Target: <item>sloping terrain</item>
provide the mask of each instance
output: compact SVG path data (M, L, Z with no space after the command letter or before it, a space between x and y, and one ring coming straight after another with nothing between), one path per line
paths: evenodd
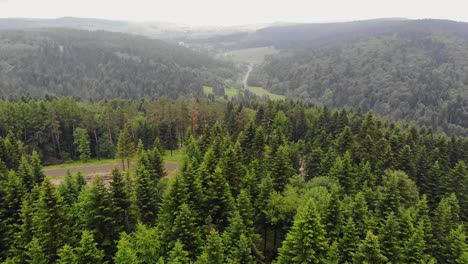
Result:
M468 24L448 21L430 20L398 20L394 21L357 22L339 25L325 25L321 31L318 25L305 25L261 30L256 36L257 41L250 44L260 43L282 49L280 54L267 57L264 64L254 69L249 79L249 85L263 87L275 93L283 94L291 98L300 98L319 104L324 104L335 107L349 107L377 113L398 120L402 119L449 133L468 135ZM269 42L259 42L259 38Z
M206 55L194 52L186 48L139 36L99 31L85 31L55 28L57 29L35 29L8 31L0 31L0 96L13 99L23 96L41 97L47 94L59 96L74 96L85 99L122 98L135 98L168 96L174 98L181 96L202 95L202 85L221 86L224 79L233 78L236 73L232 64L218 61Z

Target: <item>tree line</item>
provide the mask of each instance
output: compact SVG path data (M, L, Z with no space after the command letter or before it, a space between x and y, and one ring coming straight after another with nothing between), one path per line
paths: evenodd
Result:
M463 24L444 23L440 21L408 22L408 27L387 29L382 28L383 33L375 33L353 38L349 36L346 40L323 45L315 48L299 48L294 46L277 55L269 57L263 65L254 69L249 80L250 85L264 87L274 93L283 94L290 98L300 98L316 104L321 104L333 107L348 107L365 111L371 111L395 120L404 120L422 126L429 126L437 131L467 136L468 118L468 77L466 73L467 35L467 26ZM356 37L361 32L356 29ZM311 41L309 46L313 46L315 42ZM327 41L319 39L316 42Z
M184 154L176 176L170 179L166 178L161 151L164 140L158 135L146 145L141 138L131 136L132 122L125 122L116 144L124 146L129 142L136 149L137 167L135 171L113 170L111 181L107 183L97 176L89 185L81 174L66 176L62 184L55 186L42 174L39 153L45 151L37 146L31 153L31 146L21 141L23 130L13 130L0 140L0 233L0 259L7 263L349 263L467 263L468 247L466 238L468 214L468 142L466 138L435 133L429 128L419 128L378 118L371 114L311 106L301 102L236 102L222 103L192 99L197 113L201 120L202 105L206 106L208 118L188 124L182 138L177 137ZM142 100L87 103L86 109L113 103L126 105L145 104ZM178 102L164 100L147 103L159 108L166 103L175 106ZM141 108L135 119L152 116ZM64 98L62 103L79 104L70 98Z

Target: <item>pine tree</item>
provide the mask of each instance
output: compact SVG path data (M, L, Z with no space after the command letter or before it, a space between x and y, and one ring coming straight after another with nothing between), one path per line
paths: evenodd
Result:
M355 170L352 164L350 152L346 152L343 157L338 157L335 162L332 168L330 169L329 176L338 180L340 184L343 188L346 194L353 194L356 188L357 181L356 176Z
M98 249L92 233L85 230L82 234L80 244L76 249L77 263L80 264L86 264L91 263L100 264L105 262L103 260L104 256L104 252Z
M461 259L464 254L468 253L467 237L465 233L463 225L458 225L457 227L451 230L448 236L446 247L443 252L445 253L444 259L440 259L440 262L454 263L458 263L457 260Z
M116 221L116 209L111 196L104 183L102 178L96 177L89 188L84 190L80 195L79 200L79 215L81 219L82 228L91 231L100 248L103 249L107 256L111 256L115 253L118 234L123 231Z
M26 263L31 264L45 264L50 263L49 257L44 252L44 250L39 239L35 238L33 238L29 244L26 246L27 250L26 254L27 256Z
M207 183L207 187L205 195L205 209L212 218L215 225L222 229L226 227L228 222L228 218L233 207L233 201L230 190L229 185L226 180L220 168L219 167L215 169L215 173L208 176Z
M350 149L353 144L354 140L352 132L350 127L346 126L343 130L338 136L335 142L336 148L337 151L339 155L343 155L346 151Z
M78 262L75 250L70 246L71 245L65 244L58 252L58 259L56 263L59 264L78 264Z
M130 160L132 157L134 153L134 145L127 127L125 127L122 131L121 129L119 136L116 149L116 158L121 160L122 162L122 169L125 170L125 160L127 163L127 168L130 168Z
M339 241L338 247L339 253L339 257L340 263L352 263L353 257L359 245L359 237L357 233L353 218L349 217L346 222L345 226L343 228L343 237Z
M152 263L161 257L164 251L161 244L162 239L160 230L156 228L149 228L144 225L140 223L136 226L136 230L133 234L132 244L138 259L142 263Z
M150 171L146 169L147 168L139 164L137 169L136 176L136 202L140 212L140 220L145 224L149 225L153 225L155 221L159 208L158 186L156 181L153 180Z
M33 151L30 159L31 171L32 180L34 184L39 185L41 184L45 177L45 175L42 170L42 167L40 158L37 152L35 151Z
M17 176L14 171L10 171L6 177L0 173L0 259L1 259L7 256L7 251L13 246L15 233L19 232L21 219L20 210L22 205L22 201L25 191L21 178Z
M189 251L184 250L184 246L180 241L176 241L176 242L173 248L169 253L169 257L167 259L167 264L187 264L191 263L190 259L189 258Z
M187 204L182 204L177 212L173 228L171 237L173 241L179 241L184 247L188 252L192 258L197 255L201 246L202 242L200 230L196 223L197 219L196 218L191 211Z
M433 245L431 245L433 248L433 254L435 258L439 261L446 259L445 253L447 248L447 244L448 236L453 229L457 228L460 222L459 219L459 214L460 210L457 198L456 198L455 194L451 194L451 195L442 199L436 209L434 210L432 222L433 224Z
M35 210L35 203L32 202L32 195L30 195L23 200L22 205L20 212L21 220L21 225L15 240L14 243L14 247L12 251L18 260L18 262L24 263L26 261L27 257L25 253L27 249L27 245L30 243L33 238L33 217Z
M288 233L280 249L277 263L323 263L328 255L328 242L327 242L325 229L321 222L321 218L319 213L313 200L309 200L306 205L299 209L294 220L294 223L291 229Z
M288 154L286 146L280 146L277 151L271 154L271 163L268 167L270 174L270 176L273 181L273 186L276 191L280 192L284 190L285 186L294 173L294 169L292 168L291 163L288 158Z
M131 198L129 193L127 193L127 188L126 188L124 179L120 171L116 167L112 172L112 180L110 185L111 187L111 194L113 202L115 206L117 224L120 225L120 229L128 232L133 228L130 226L131 220L130 221L131 214L130 210L131 202Z
M21 156L21 163L20 161L19 167L17 171L17 175L21 178L24 186L27 192L31 191L34 186L34 179L32 173L32 168L30 163L26 155Z
M379 241L378 237L368 230L365 240L363 240L359 246L357 251L354 257L353 263L360 264L382 264L387 263L388 260L381 252Z
M69 240L70 229L68 225L70 218L67 214L64 208L63 200L58 196L55 189L49 181L45 180L42 184L40 189L39 198L35 207L36 211L33 215L33 233L38 242L41 246L48 262L53 262L56 258L57 250L66 244Z
M401 261L402 253L402 242L405 242L400 240L400 227L399 220L392 211L388 216L385 222L380 231L380 245L382 245L382 253L393 263L397 263Z
M244 189L242 189L237 197L237 209L239 213L242 218L244 223L247 228L253 228L254 224L255 217L255 213L254 209L252 205L251 198L248 192Z
M225 258L223 242L219 234L216 230L212 229L206 239L206 242L203 248L203 251L201 255L197 260L196 263L203 264L214 264L225 263Z
M424 223L420 223L417 227L412 235L408 240L404 242L402 260L405 263L413 263L411 264L424 263L422 262L429 257L425 256L426 244L424 238Z
M74 139L74 143L80 156L80 160L84 162L88 162L91 156L90 143L89 135L87 130L83 128L76 128L73 134Z
M63 183L59 185L58 189L59 195L63 198L65 205L71 208L73 204L75 204L78 198L79 193L77 184L70 172L71 171L67 171L67 174Z
M339 190L337 189L332 190L327 210L326 211L323 223L325 226L328 237L334 240L338 239L340 231L340 226L341 228L343 220L342 207L341 202L339 198Z
M456 165L448 174L448 176L445 181L446 189L445 187L447 193L455 193L459 202L460 206L460 218L464 221L468 221L468 169L464 162L460 160Z
M233 263L246 264L252 264L257 263L253 255L252 248L252 241L245 236L247 235L241 234L231 254L231 260Z
M116 254L114 258L114 263L117 264L140 263L137 256L136 252L133 247L130 236L125 233L122 233L118 243L117 246L117 250Z

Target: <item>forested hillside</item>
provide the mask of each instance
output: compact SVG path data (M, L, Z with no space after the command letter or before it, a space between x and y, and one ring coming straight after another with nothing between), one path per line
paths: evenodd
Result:
M284 50L278 55L269 57L265 63L253 71L249 79L249 84L266 88L275 93L279 93L292 98L300 98L315 103L324 104L335 107L349 107L373 112L397 120L403 119L421 125L432 127L436 130L468 136L468 24L436 20L378 20L370 21L316 25L302 25L272 28L260 30L248 39L244 40L244 45L271 45Z
M225 103L205 100L114 100L91 103L77 103L73 98L49 99L40 101L2 102L0 152L0 262L9 263L182 263L468 263L467 231L468 211L468 139L454 136L449 138L427 129L395 123L358 112L320 108L294 101ZM137 169L123 174L116 168L109 184L98 177L88 186L81 175L68 175L60 186L53 186L41 171L40 158L58 154L58 150L76 153L71 141L88 142L93 156L100 155L94 151L107 134L107 148L120 152L124 145L136 149ZM172 147L174 142L182 147L184 157L177 176L166 180L160 152L163 146ZM162 128L169 125L172 132L169 142Z
M0 31L0 97L16 100L22 96L37 98L47 95L74 96L87 100L97 100L107 98L137 98L167 96L174 98L181 96L202 96L202 86L223 87L226 79L237 79L237 74L232 64L216 61L208 56L191 51L183 47L134 35L130 35L100 31L83 31L67 29L29 29L31 30Z

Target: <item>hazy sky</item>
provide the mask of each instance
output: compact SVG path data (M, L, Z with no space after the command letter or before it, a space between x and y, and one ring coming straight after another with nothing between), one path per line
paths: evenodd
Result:
M0 17L56 18L66 16L86 17L138 21L161 21L174 22L195 25L230 25L259 23L279 21L302 22L317 22L344 21L388 17L425 18L439 18L463 21L468 21L468 0L345 0L205 0L0 0Z

